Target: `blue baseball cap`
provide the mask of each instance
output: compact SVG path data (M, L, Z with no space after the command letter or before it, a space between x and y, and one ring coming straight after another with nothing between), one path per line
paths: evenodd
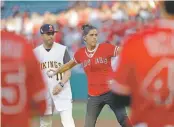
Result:
M49 24L45 24L41 26L40 31L41 34L44 34L54 32L52 33L57 32L58 32L58 31L54 29L53 25Z

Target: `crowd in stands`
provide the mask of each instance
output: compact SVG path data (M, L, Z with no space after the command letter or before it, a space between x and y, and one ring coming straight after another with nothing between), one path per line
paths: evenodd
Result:
M20 7L16 6L13 7L13 15L3 19L1 19L1 29L6 29L9 31L14 31L19 34L22 34L32 41L33 47L35 47L43 42L41 38L39 29L42 24L47 23L53 24L59 31L55 36L55 41L59 43L63 44L67 46L71 55L80 47L84 44L81 33L81 25L88 23L98 27L99 35L98 39L99 43L106 42L114 44L119 44L124 37L128 34L132 33L138 30L147 23L151 22L155 19L159 17L158 2L150 0L151 1L120 1L104 2L98 1L95 7L92 6L92 2L71 2L71 7L62 11L58 13L52 13L45 9L46 10L44 14L35 13L30 10L30 14L28 11L20 13Z

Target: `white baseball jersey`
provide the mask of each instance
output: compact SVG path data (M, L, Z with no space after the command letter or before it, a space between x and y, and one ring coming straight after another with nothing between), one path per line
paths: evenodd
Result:
M62 80L63 74L58 74L54 76L51 78L48 77L47 72L50 69L54 69L58 68L69 61L70 59L69 55L66 49L66 46L64 46L55 42L54 41L52 48L49 50L44 48L43 44L35 48L34 51L40 63L40 65L43 75L45 81L49 90L49 92L47 97L49 100L50 96L52 98L56 108L58 111L63 110L65 110L69 108L68 105L69 102L71 102L72 96L70 84L70 82L69 80L65 83L62 91L57 95L53 95L52 92L54 87Z

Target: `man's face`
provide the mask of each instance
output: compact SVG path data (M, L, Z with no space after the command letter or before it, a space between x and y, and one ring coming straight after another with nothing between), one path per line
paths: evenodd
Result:
M45 44L46 43L48 45L52 45L54 41L54 32L47 32L49 33L42 34L42 38Z

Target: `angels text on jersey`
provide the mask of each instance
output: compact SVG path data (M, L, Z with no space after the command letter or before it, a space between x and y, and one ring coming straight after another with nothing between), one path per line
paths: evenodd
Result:
M107 64L108 63L107 58L99 57L97 58L95 58L95 64ZM89 60L84 60L84 62L82 64L84 68L88 66L90 66L91 62L91 59L87 59Z

